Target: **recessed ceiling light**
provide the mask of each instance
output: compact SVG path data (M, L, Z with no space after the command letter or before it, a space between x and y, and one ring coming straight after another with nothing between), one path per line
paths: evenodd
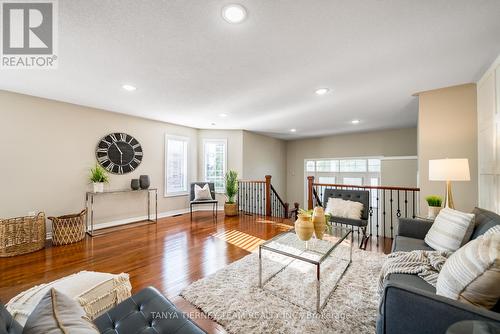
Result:
M350 122L353 124L359 124L360 122L360 120L359 119L355 119Z
M222 14L223 17L227 22L232 23L240 23L246 19L247 13L246 9L241 5L237 4L230 4L228 5L223 7Z
M129 84L125 84L123 86L122 84L122 88L125 90L130 91L135 91L137 88L134 86Z
M219 114L219 116L223 118L224 118L228 116L227 114L223 113Z
M293 128L289 130L291 131L289 132L295 133L297 130L295 128Z
M314 92L318 95L323 95L327 94L330 90L329 88L320 88L318 89Z

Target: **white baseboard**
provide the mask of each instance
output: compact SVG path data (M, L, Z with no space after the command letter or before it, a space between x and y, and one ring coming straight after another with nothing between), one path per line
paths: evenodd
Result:
M134 222L143 221L147 219L147 215L143 215L145 216L134 217L118 220L96 224L94 224L94 230L97 230L112 227L133 223ZM164 212L158 213L158 219L167 217L171 217L177 215L185 214L190 212L189 208L182 209L172 210ZM211 208L201 207L193 208L193 212L202 211L211 211ZM46 233L46 239L52 239L52 232L50 231ZM154 220L155 216L153 212L150 217L150 218ZM218 211L223 211L223 209L219 208Z

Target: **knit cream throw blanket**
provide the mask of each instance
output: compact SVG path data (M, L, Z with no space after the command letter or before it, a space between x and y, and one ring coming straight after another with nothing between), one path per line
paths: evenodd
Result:
M395 252L388 255L387 259L382 268L379 279L379 293L382 294L385 281L390 274L416 274L430 284L436 286L438 276L441 269L447 259L452 253L447 251L435 251L415 250L410 252Z

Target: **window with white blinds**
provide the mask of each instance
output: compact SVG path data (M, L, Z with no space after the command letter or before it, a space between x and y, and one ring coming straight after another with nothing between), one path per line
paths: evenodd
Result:
M381 166L381 162L380 158L347 158L343 159L306 159L304 166L305 176L315 176L315 183L330 184L338 184L362 186L379 185L380 181ZM307 194L307 179L304 185Z
M165 155L165 165L166 169L165 174L165 196L169 196L184 195L188 193L188 146L189 138L167 135L166 134Z
M227 140L223 139L204 139L203 143L204 165L204 175L205 181L214 183L216 192L220 193L224 193L225 189L225 177L227 161Z

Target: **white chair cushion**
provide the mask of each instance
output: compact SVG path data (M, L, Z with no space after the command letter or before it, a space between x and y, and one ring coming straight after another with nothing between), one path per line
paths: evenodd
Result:
M458 249L470 239L474 226L474 214L465 213L449 208L443 208L440 212L425 237L425 243L436 250L443 251L455 251Z
M194 188L195 196L195 201L204 200L213 200L210 190L209 186L210 185L206 184L202 187L198 186L200 185L195 184Z
M325 212L337 217L347 218L354 219L360 219L362 214L363 207L364 207L362 203L354 201L345 200L338 198L329 198Z

